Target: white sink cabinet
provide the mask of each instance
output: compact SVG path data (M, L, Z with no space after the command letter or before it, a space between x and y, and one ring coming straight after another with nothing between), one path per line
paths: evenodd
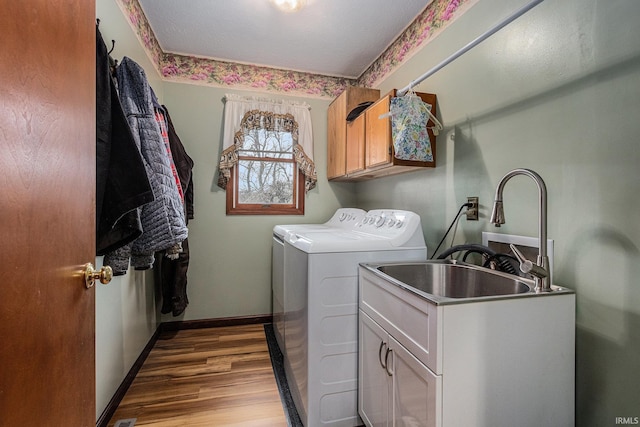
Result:
M437 398L441 393L442 377L434 374L381 327L367 315L360 312L360 367L367 374L362 376L359 391L360 414L366 424L372 426L398 425L403 426L421 425L436 426ZM389 423L393 419L393 424Z
M359 364L358 408L361 417L367 426L440 427L494 427L509 426L530 427L565 427L574 425L575 312L575 293L565 293L523 297L498 298L469 302L436 303L406 287L398 286L360 266L359 279Z

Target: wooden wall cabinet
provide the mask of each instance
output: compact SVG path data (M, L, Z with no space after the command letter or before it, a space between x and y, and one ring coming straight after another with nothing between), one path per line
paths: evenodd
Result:
M378 100L380 96L380 91L376 89L348 86L345 91L332 102L328 109L328 129L327 178L330 180L343 178L347 176L347 123L346 118L349 113L361 103L370 101L372 102ZM349 152L358 150L353 147L349 147ZM354 167L352 163L350 161L350 167ZM364 122L359 121L359 126Z
M392 90L369 107L356 119L350 123L346 122L346 115L361 102L367 101L360 94L358 102L348 102L354 97L355 90L371 91L369 89L350 87L330 105L328 115L328 160L327 175L329 180L359 181L411 171L426 167L435 167L436 151L436 137L431 129L428 130L434 160L430 162L399 160L394 155L393 142L391 134L391 119L387 117L380 120L381 115L389 112L390 101L396 95L396 90ZM436 115L436 94L416 93L422 100L431 105L431 112ZM432 128L435 124L430 120L427 127ZM376 92L367 94L372 95Z

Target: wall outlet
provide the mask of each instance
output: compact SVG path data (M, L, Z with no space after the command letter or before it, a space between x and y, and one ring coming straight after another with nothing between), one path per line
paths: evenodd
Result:
M472 205L473 206L467 208L466 213L467 220L476 221L479 219L479 198L477 197L468 197L467 199L467 203L471 203Z

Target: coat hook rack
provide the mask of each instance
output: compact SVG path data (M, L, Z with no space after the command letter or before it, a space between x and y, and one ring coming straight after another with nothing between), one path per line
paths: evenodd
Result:
M111 49L108 51L108 55L110 55L113 51L115 47L115 40L112 39L111 41L112 43ZM99 27L101 22L99 18L97 18L96 21L96 26Z

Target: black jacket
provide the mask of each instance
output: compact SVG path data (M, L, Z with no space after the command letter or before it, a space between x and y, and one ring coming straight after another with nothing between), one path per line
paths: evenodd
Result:
M194 192L192 174L194 163L192 159L187 153L179 137L176 132L170 117L167 107L163 105L163 107L168 124L168 134L172 156L176 167L185 199L186 220L194 218Z

